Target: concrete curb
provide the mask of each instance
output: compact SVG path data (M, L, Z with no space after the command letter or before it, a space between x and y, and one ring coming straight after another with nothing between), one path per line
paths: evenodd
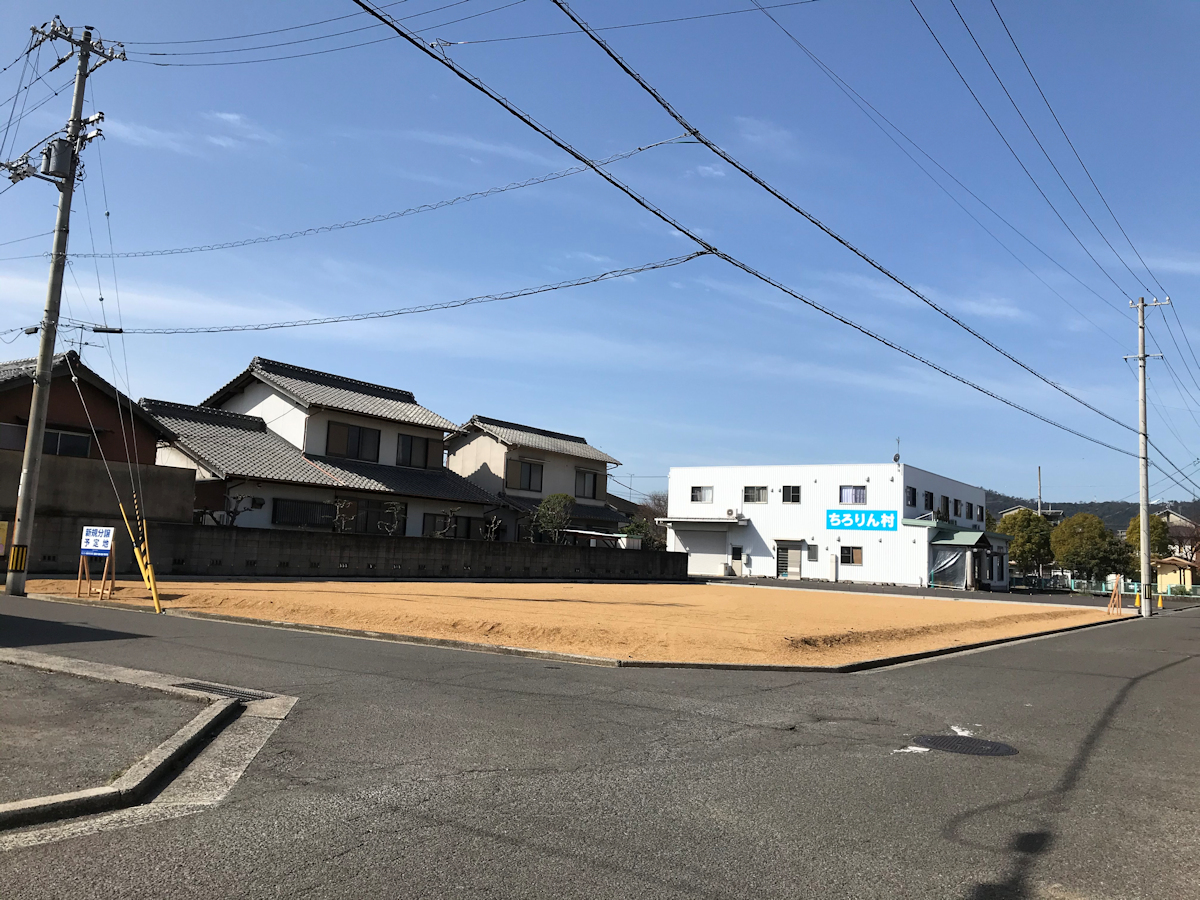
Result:
M800 665L619 659L448 639L350 629L339 627L245 618L217 613L164 609L166 615L260 627L270 627L311 633L512 656L612 668L697 669L739 671L768 671L848 674L1034 639L1141 619L1133 615L973 643L855 662L837 666L812 666ZM86 601L49 595L28 595L37 599L71 603ZM117 608L138 611L145 608L113 605Z
M54 820L114 810L141 802L160 778L172 765L185 756L211 731L221 728L239 712L239 700L221 699L212 703L182 728L136 763L109 786L0 804L0 830L43 823Z

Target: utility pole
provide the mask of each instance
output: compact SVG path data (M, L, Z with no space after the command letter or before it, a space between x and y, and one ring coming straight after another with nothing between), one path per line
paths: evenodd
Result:
M1145 346L1145 308L1150 307L1168 305L1170 301L1160 302L1155 299L1148 305L1142 296L1136 304L1131 301L1130 306L1138 310L1138 352L1137 357L1139 365L1139 439L1140 495L1139 518L1140 542L1140 615L1149 618L1152 614L1152 600L1149 510L1149 472L1147 418L1146 363L1148 357ZM1152 354L1153 357L1161 358L1161 354Z
M1039 464L1037 468L1038 486L1038 490L1037 513L1039 517L1042 515L1042 485L1041 468Z
M85 26L79 39L57 17L52 23L31 29L34 34L28 53L49 41L63 41L75 48L59 61L65 63L73 51L79 53L70 116L65 131L67 137L50 140L43 151L40 173L30 165L27 153L15 162L0 164L14 182L30 177L54 183L60 192L44 316L40 326L40 342L36 365L6 584L6 591L12 595L24 595L41 463L68 242L71 205L80 152L85 144L102 133L97 129L80 136L83 127L103 120L102 112L85 122L81 119L86 81L91 72L107 61L126 58L120 44L110 49L100 41L92 41L92 26ZM89 62L94 55L96 63L89 71Z

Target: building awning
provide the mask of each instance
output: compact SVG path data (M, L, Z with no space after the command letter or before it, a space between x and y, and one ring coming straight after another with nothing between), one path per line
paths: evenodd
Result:
M1010 538L1006 535L980 531L957 529L953 530L947 529L935 533L930 542L931 545L938 546L973 547L1006 549Z
M751 520L741 515L725 517L706 517L688 518L670 517L656 518L655 522L659 525L669 527L677 531L711 531L724 530L731 526L747 525Z

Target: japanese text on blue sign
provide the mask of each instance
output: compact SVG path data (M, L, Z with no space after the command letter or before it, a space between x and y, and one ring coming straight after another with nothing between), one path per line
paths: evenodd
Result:
M81 540L81 556L108 556L111 552L114 528L108 527L87 526L83 528Z
M827 510L827 528L833 530L897 530L897 512L891 511L867 510L849 511Z

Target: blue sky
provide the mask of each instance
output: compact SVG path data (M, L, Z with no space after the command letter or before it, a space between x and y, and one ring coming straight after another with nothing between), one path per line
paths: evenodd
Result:
M131 394L196 403L259 355L413 390L421 403L458 422L478 413L581 435L620 459L645 490L672 465L885 461L900 444L904 461L996 490L1030 496L1041 464L1046 495L1061 500L1115 499L1137 494L1136 461L1026 417L866 338L712 258L597 285L384 321L226 335L126 337ZM914 165L760 12L603 32L617 50L708 135L864 250L1010 352L1120 420L1136 424L1136 383L1122 356L1137 349L1127 297L1147 293L1102 242L1046 163L946 0L919 0L917 4L1045 192L1119 287L1084 254L998 138L906 0L820 0L772 11L803 43L973 192L1103 299L1083 287L943 177L964 204L1037 274L1033 276ZM76 196L71 250L106 249L105 192L116 250L160 249L250 238L406 209L569 167L572 160L408 45L392 40L354 49L262 64L205 66L109 63L94 76L91 105L106 112L105 141L86 150L86 191ZM207 325L283 320L441 302L573 278L691 252L693 245L590 173L397 220L278 243L221 251L118 261L116 271L125 326ZM1200 8L1192 2L997 2L1033 71L1126 232L1173 298L1190 341L1199 349L1194 97ZM669 144L614 164L613 172L725 251L939 364L1068 426L1133 451L1137 438L1041 383L911 297L696 144ZM569 35L452 46L452 57L594 158L676 136L681 129L583 36ZM127 45L136 59L186 63L252 59L336 47L387 35L382 29L245 53L147 57L278 43L370 26L366 16L234 42L165 44L279 29L357 12L351 2L47 5L17 0L8 4L0 65L20 53L30 26L55 14ZM1142 279L1153 288L1071 154L986 0L959 0L958 7L1084 206ZM410 0L390 7L432 38L463 42L572 29L549 0L463 0ZM1200 371L1175 320L1154 312L1149 321L1186 393L1161 362L1152 362L1152 439L1179 465L1200 457ZM574 9L597 27L746 8L749 0L577 0ZM0 330L37 322L44 296L46 261L0 260ZM55 199L51 186L29 179L0 197L0 243L50 230ZM64 313L95 320L99 293L116 318L111 264L78 259L66 281ZM63 124L69 103L65 92L21 122L17 151ZM0 257L45 252L49 237L0 246ZM83 347L86 361L111 375L106 347ZM36 339L19 336L5 356L32 356ZM0 100L16 90L19 65L0 76ZM1191 496L1165 482L1154 497ZM45 79L56 88L69 78L69 65Z

